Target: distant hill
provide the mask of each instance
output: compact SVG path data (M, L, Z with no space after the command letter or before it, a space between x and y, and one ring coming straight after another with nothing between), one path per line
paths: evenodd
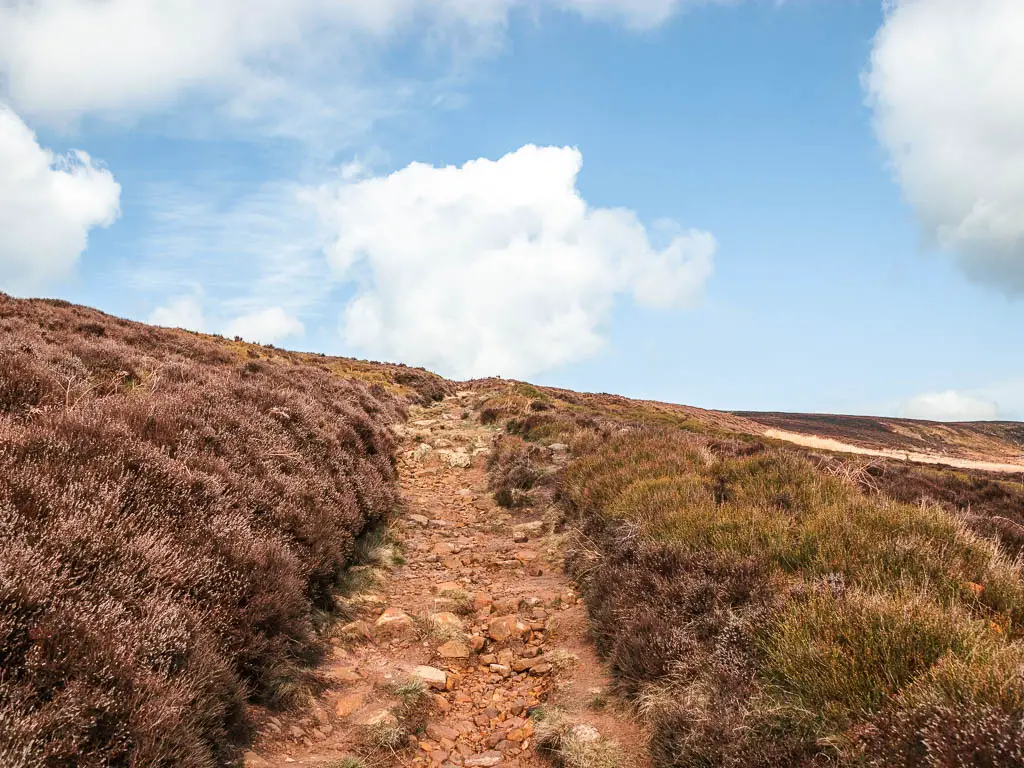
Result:
M1024 424L1017 422L969 422L949 423L886 417L737 411L735 415L773 430L834 440L867 449L913 453L1003 464L1019 464L1024 473ZM768 436L781 437L768 431Z

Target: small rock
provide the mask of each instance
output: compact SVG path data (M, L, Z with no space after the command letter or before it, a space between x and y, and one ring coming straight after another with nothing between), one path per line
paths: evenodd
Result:
M453 728L437 723L429 723L426 728L426 732L428 736L438 742L443 742L443 740L456 741L460 735L458 731Z
M420 665L413 670L413 676L419 679L429 686L439 690L445 690L447 682L447 674L443 671L433 667Z
M450 659L468 659L470 656L470 649L465 645L459 641L453 640L439 647L437 652L440 657Z
M463 765L467 768L489 768L500 764L504 761L504 757L500 752L492 751L476 754L465 759Z
M539 656L534 658L522 658L515 660L512 664L512 669L517 672L523 672L529 670L537 664L543 663L543 656Z
M524 637L529 634L530 628L513 615L508 615L492 619L488 625L488 636L497 642L503 642L508 639L515 636Z
M513 538L515 542L521 543L533 538L540 536L543 532L545 525L544 521L535 521L517 525L513 527Z
M463 450L459 449L448 454L448 461L449 465L454 468L469 468L472 464L471 456Z
M390 635L403 634L413 629L413 622L410 616L402 610L398 608L387 608L375 622L376 631L384 635Z
M558 452L563 452L569 450L569 445L562 443L551 443L548 447L551 451Z
M429 519L425 516L417 514L409 514L407 517L408 520L418 525L425 527L429 524Z
M448 713L451 709L451 705L445 697L439 694L435 694L433 697L434 704L438 711L444 714Z
M502 599L495 600L492 607L498 615L503 615L515 613L518 607L518 603L514 599L508 598L500 598Z
M243 754L243 764L244 768L270 768L270 763L254 752L248 751Z
M440 630L458 631L462 631L462 622L460 618L451 612L430 613L429 619L430 623L436 628Z

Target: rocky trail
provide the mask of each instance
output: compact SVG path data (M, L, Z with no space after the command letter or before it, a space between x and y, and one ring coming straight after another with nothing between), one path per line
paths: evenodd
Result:
M245 755L246 768L306 765L321 768L372 768L376 766L445 766L522 768L558 764L573 768L643 767L643 737L629 712L607 695L608 678L587 639L585 611L562 568L564 555L559 537L544 509L502 510L487 490L486 460L497 429L481 425L473 408L475 393L462 392L428 408L413 407L408 423L399 428L404 444L398 463L404 510L371 558L376 564L354 568L351 588L338 599L352 621L338 626L332 638L332 654L319 671L327 686L310 704L289 715L265 715L252 751ZM568 460L563 446L549 451L552 469ZM536 749L538 738L555 747L555 757L543 756Z

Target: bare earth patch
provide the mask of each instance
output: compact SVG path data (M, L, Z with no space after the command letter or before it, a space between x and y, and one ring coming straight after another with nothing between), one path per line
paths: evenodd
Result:
M339 599L352 621L338 628L332 641L333 655L320 671L328 683L325 691L293 717L266 717L246 765L277 768L294 765L345 768L380 766L495 766L519 768L557 764L586 768L647 766L644 736L631 713L608 694L610 681L588 640L586 612L563 569L564 545L540 510L526 505L510 511L497 507L489 491L485 467L498 428L483 426L468 409L473 395L464 392L430 408L413 408L407 425L399 429L405 441L399 463L399 485L405 507L392 532L398 548L376 558L379 564L358 593ZM538 741L555 717L568 731L560 749L537 750Z
M762 433L767 437L815 449L895 459L927 464L932 464L991 472L1024 474L1024 464L1016 463L1005 463L959 458L947 455L892 449L877 449L854 445L833 439L770 428Z

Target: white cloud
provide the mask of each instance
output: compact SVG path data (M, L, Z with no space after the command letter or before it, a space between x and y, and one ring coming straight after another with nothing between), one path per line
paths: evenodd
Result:
M896 176L930 240L938 246L956 253L964 270L975 279L995 285L1008 293L1024 293L1024 89L1021 84L1024 61L1024 5L1020 0L891 0L885 23L876 38L865 82L879 138L890 154Z
M239 336L248 341L266 344L273 344L290 337L300 336L304 334L305 330L303 323L280 307L272 307L255 312L236 318L227 324L223 334L227 336Z
M206 324L202 307L200 302L195 296L184 295L172 299L166 304L154 310L148 320L151 324L171 328L181 328L200 332L205 330Z
M77 151L62 157L40 146L34 134L12 110L0 104L0 287L13 292L32 291L52 280L64 277L72 272L78 259L86 247L89 232L92 228L109 226L119 215L120 188L110 172L96 165L86 153Z
M902 404L899 415L906 418L953 422L995 420L1000 417L1000 409L997 403L980 395L956 390L924 393L911 398Z
M586 17L619 20L632 27L644 29L654 27L666 21L682 6L727 2L732 0L557 0L556 5L575 11Z
M21 0L0 1L0 80L6 77L9 100L24 114L60 124L89 113L132 114L165 107L187 93L200 92L219 98L233 117L254 118L271 103L315 113L332 111L339 82L355 83L366 73L367 47L405 33L415 33L436 49L463 53L493 50L507 24L510 11L517 8L558 8L643 29L663 22L679 8L722 0L344 0ZM359 103L358 89L343 94L346 102Z
M422 365L459 378L495 374L520 377L589 356L603 345L601 332L618 295L629 295L651 307L692 307L711 273L716 242L708 232L679 232L664 249L655 248L635 214L627 209L590 208L575 186L583 159L578 149L526 146L496 161L477 159L459 167L434 168L417 162L388 176L327 185L312 193L333 240L325 254L339 279L357 281L358 291L344 309L342 330L348 343L370 354Z
M28 114L61 118L91 112L130 112L163 106L190 89L225 88L231 91L258 90L257 66L300 47L302 40L323 24L345 22L370 32L391 23L403 0L343 3L326 0L222 0L214 3L203 0L15 0L0 7L0 58L6 65L10 99Z

